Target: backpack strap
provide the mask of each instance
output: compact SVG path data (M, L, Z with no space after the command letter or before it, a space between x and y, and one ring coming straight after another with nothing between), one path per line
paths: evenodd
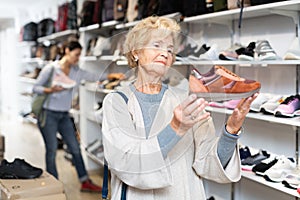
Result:
M107 162L105 158L104 159L104 173L103 177L102 194L102 199L107 199L108 193L108 178L109 172ZM127 184L126 185L123 181L122 185L121 198L121 200L126 200ZM128 102L128 99L126 95L122 92L118 91L114 92L117 93L123 98L127 105Z

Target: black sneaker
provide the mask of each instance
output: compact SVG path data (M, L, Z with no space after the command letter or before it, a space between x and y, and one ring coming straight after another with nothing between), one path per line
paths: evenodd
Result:
M264 176L265 174L263 173L277 163L278 159L276 158L274 158L272 159L268 162L267 163L267 159L262 161L263 162L259 163L252 168L252 170L255 174L259 176Z
M43 170L39 168L33 166L26 162L25 160L16 158L12 163L11 163L4 159L5 160L2 160L0 167L0 178L3 179L31 179L40 177L43 172Z

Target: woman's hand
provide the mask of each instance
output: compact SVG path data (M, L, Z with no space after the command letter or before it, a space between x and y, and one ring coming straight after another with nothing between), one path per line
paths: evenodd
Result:
M226 129L229 133L234 134L238 133L238 132L241 128L246 116L250 110L250 106L253 101L255 100L258 95L258 92L250 97L242 99L234 110L230 117L228 118L227 122Z
M192 127L199 121L208 118L210 115L210 113L202 113L202 112L208 104L209 103L202 98L198 99L196 95L195 94L191 94L188 98L184 100L181 104L176 107L174 111L174 115L170 125L175 131L178 135L182 136Z
M53 86L49 88L45 88L44 91L46 94L54 93L55 92L59 92L63 90L64 90L64 88L60 86L54 85Z

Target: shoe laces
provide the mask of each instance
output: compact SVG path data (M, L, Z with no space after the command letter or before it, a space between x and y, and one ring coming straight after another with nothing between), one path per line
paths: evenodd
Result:
M236 74L226 68L222 66L214 66L218 69L220 69L233 76L238 78L242 78L240 77Z

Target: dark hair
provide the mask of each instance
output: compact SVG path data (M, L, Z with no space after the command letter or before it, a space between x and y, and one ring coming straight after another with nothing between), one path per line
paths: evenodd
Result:
M65 51L67 48L71 51L80 48L78 49L82 49L82 48L81 44L77 41L71 40L73 41L69 41L64 44L63 43L62 50L62 55L61 57L65 55Z

